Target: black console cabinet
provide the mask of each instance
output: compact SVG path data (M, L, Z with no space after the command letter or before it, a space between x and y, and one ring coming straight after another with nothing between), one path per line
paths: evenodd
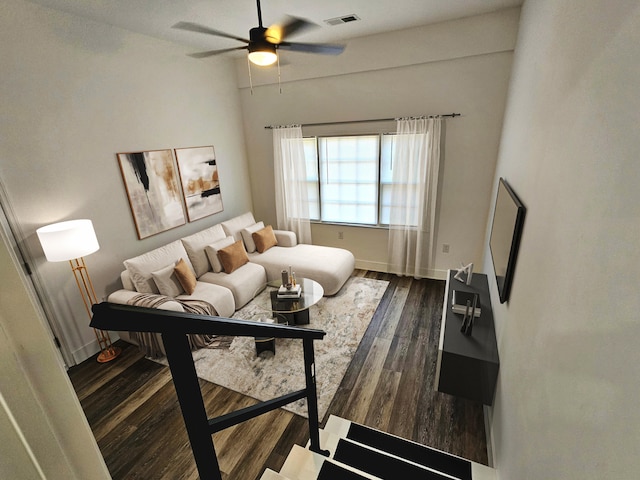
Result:
M492 406L499 367L499 359L487 279L486 275L473 273L471 286L452 278L456 272L449 269L446 286L440 336L435 386L438 391L480 402ZM452 311L451 299L453 289L478 293L480 297L481 316L475 318L471 336L466 336L460 331L463 316Z

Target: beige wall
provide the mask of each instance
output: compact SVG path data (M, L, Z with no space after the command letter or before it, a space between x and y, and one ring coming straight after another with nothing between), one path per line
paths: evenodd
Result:
M640 334L640 269L640 200L639 125L640 99L637 86L640 75L640 4L636 2L610 2L602 0L527 0L523 9L495 184L501 175L509 181L528 209L510 301L503 305L493 301L501 366L492 424L497 469L502 479L636 479L640 470L640 412L636 406L640 397L638 338ZM498 298L494 281L491 294ZM487 259L488 273L494 274Z
M323 56L284 54L282 59L289 63L282 68L282 94L278 93L276 69L264 71L253 70L253 95L248 87L246 62L237 61L245 133L256 217L274 224L275 210L271 130L264 130L265 125L345 121L440 113L460 112L462 117L446 120L442 176L437 229L436 262L431 272L434 277L443 277L447 268L470 262L480 263L506 96L519 15L518 8L399 32L351 40L344 54L329 60ZM360 267L386 271L387 237L385 231L346 226L315 225L313 229L314 242L346 247L353 251ZM334 127L330 133L372 132L379 124ZM442 246L450 244L450 254L442 254ZM303 134L316 133L304 127ZM393 122L386 131L394 131ZM343 240L338 239L339 232L343 232Z
M68 264L46 262L35 234L37 227L59 221L78 218L92 218L101 249L85 259L100 298L117 288L123 260L250 209L252 205L234 64L228 60L197 61L186 56L187 50L168 43L37 6L21 0L5 0L0 17L0 57L2 61L0 88L3 121L0 125L0 176L18 221L25 246L33 254L35 270L43 279L57 319L76 361L80 361L96 351L95 339ZM214 145L220 174L224 212L143 240L138 240L115 153L122 152L195 146Z

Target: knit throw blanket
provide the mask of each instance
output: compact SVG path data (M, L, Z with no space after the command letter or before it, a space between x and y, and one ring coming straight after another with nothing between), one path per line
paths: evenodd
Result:
M147 294L141 293L131 298L127 303L133 306L137 306L149 308L157 308L163 304L170 301L174 301L182 305L184 312L201 315L214 316L218 315L213 305L205 301L199 300L177 299L157 294ZM160 334L147 332L131 332L132 339L137 342L140 350L148 357L157 358L165 355ZM189 344L192 350L203 348L211 348L220 349L229 348L234 337L230 336L199 334L188 334Z

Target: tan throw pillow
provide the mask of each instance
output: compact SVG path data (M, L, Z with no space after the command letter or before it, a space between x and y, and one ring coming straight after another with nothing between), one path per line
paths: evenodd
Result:
M219 259L218 255L218 251L233 244L235 239L231 236L225 238L205 247L205 252L210 263L212 268L212 272L219 273L223 271L223 267Z
M264 252L270 248L277 245L277 240L274 233L271 225L269 225L264 228L252 234L253 239L256 246L256 250L260 253Z
M243 239L247 253L251 253L255 252L256 248L255 244L252 237L253 233L262 229L265 227L262 221L250 226L245 228L241 230L242 239Z
M218 250L218 256L225 272L229 274L250 261L249 259L242 240L239 240L229 246L222 249Z
M195 291L197 280L194 273L184 260L181 258L177 263L175 267L175 273L180 283L187 294L190 295Z

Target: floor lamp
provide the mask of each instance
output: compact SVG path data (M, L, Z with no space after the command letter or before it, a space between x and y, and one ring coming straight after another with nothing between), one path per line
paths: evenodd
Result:
M89 318L92 318L91 305L99 303L83 257L97 251L99 246L91 220L84 219L61 222L49 225L40 228L36 231L46 257L49 262L69 261L72 270ZM98 362L103 363L113 360L121 353L121 349L112 345L108 332L94 329L95 334L101 351L97 358Z

